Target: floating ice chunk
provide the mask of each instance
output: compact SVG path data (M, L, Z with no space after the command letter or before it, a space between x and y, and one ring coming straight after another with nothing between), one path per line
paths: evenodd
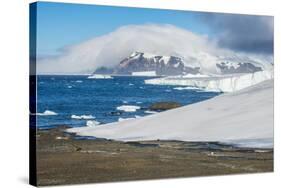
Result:
M95 119L95 117L91 115L80 115L82 116L75 115L71 115L71 118L74 119Z
M135 118L131 117L133 118L118 118L118 122L130 120L141 118L142 116L135 115Z
M94 74L90 76L89 75L88 79L113 79L113 77L109 75L98 74Z
M100 122L93 120L89 120L86 122L86 126L89 127L94 127L100 124Z
M199 89L195 87L191 87L187 86L188 87L178 87L172 88L175 90L197 90Z
M138 72L132 72L132 76L157 76L156 72L154 71L142 71Z
M129 105L123 105L118 107L115 109L127 112L134 112L139 109L141 108L139 106Z
M128 120L132 120L136 118L118 118L118 122L127 121Z
M36 115L43 116L57 115L57 113L49 110L46 110L42 113L36 113Z

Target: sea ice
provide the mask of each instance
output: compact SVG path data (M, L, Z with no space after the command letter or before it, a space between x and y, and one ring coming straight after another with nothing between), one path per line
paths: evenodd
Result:
M127 112L134 112L139 109L141 108L139 106L129 105L122 105L118 107L115 109Z
M57 115L57 113L49 110L46 110L42 113L36 113L36 115L43 116Z
M71 115L71 118L74 119L95 119L95 117L91 115L80 115L82 116L75 115Z

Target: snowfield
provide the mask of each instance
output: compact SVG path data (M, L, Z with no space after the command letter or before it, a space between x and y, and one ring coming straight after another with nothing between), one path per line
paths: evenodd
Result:
M145 80L146 85L147 84L162 85L167 85L188 86L195 87L209 91L226 92L232 92L240 90L251 86L266 80L273 79L273 70L264 70L266 71L261 71L253 73L243 74L237 74L220 76L192 77L183 77L185 76L180 77L176 76L176 77L169 76L171 77L158 78Z
M213 141L232 144L242 147L273 148L273 79L260 83L239 91L224 94L205 101L174 109L144 117L136 119L123 121L109 124L92 127L81 127L68 129L67 132L75 133L81 136L91 136L116 140L125 141L164 140L199 141L204 141L208 142ZM243 76L235 81L239 82L245 80ZM255 78L259 73L251 76Z

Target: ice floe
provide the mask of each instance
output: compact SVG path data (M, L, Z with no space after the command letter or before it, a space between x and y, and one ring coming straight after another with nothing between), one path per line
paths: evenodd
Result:
M127 112L135 112L135 111L140 109L140 106L128 105L123 105L119 106L115 109Z

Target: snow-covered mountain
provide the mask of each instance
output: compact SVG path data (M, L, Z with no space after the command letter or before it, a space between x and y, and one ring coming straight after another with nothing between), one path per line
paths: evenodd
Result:
M154 54L143 52L134 52L127 57L126 57L118 63L115 67L111 68L103 67L96 69L95 73L102 74L115 74L130 75L135 72L155 71L157 75L161 75L166 76L174 75L199 74L197 73L206 74L210 73L213 74L223 74L246 73L252 73L260 71L267 70L274 65L267 62L263 62L259 60L247 57L233 55L229 56L216 56L209 54L204 53L196 57L183 57L179 55L163 56L165 55ZM208 70L213 70L215 71L208 72Z
M110 72L113 74L131 75L134 72L136 72L155 71L157 75L176 75L191 74L195 74L199 73L200 67L188 66L181 57L171 56L165 56L148 53L140 52L133 52L132 54L125 58L116 66L112 69L103 67L99 68L94 72L97 73L104 73L108 74Z

